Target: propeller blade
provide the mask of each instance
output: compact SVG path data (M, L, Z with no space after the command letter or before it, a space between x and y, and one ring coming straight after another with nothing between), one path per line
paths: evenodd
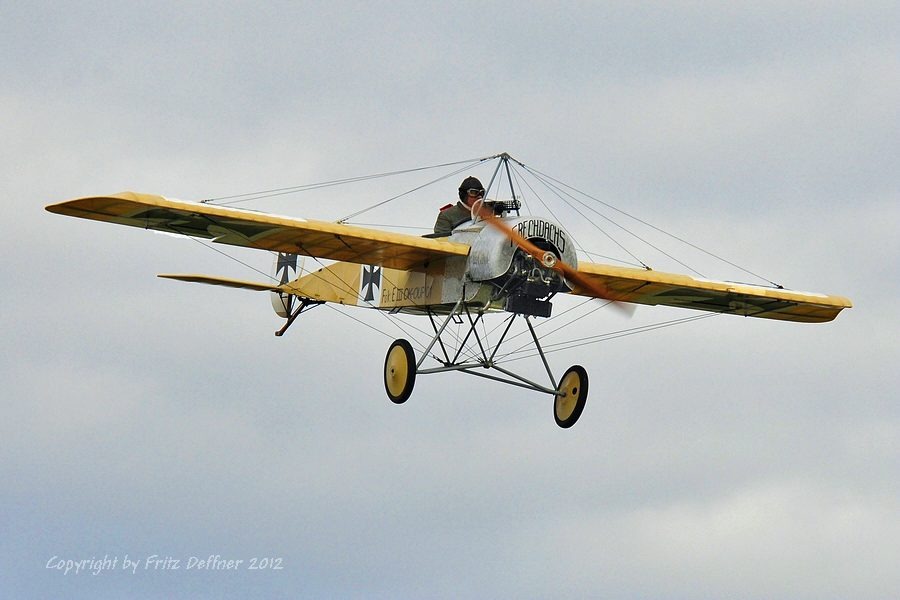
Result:
M625 312L630 316L634 311L634 307L625 304L617 298L616 294L601 284L589 279L572 267L557 259L554 253L541 249L496 217L493 212L480 202L476 202L471 211L487 223L499 230L521 249L529 254L546 267L555 270L568 280L597 297L608 301L617 308Z

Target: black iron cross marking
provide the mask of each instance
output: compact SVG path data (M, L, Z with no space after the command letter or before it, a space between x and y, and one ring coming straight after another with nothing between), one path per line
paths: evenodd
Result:
M362 287L364 291L364 301L369 302L375 300L374 292L381 288L381 266L363 266L363 278Z
M281 273L280 279L279 283L283 285L288 282L290 278L297 270L297 260L298 256L295 254L278 253L276 269L276 278Z

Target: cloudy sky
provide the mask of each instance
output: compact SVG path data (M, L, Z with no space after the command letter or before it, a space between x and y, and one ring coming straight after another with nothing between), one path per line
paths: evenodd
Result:
M1 588L11 597L124 598L722 598L895 598L900 596L900 395L897 390L900 253L900 13L895 2L587 2L325 3L37 2L0 7L0 185L9 229L0 242L0 362ZM280 339L271 335L281 324L263 294L159 280L155 274L180 271L256 280L272 265L268 254L230 250L228 257L194 241L52 215L43 206L70 198L130 190L196 200L453 162L500 152L786 287L849 297L855 305L830 324L808 325L716 317L553 353L554 370L582 363L592 377L587 408L574 429L557 429L546 396L457 374L421 377L407 405L390 404L380 380L384 353L398 329L371 311L317 307ZM407 179L333 188L246 206L316 219L335 220L417 185ZM372 214L373 222L428 228L462 177L454 177ZM609 310L594 311L558 339L691 316L643 307L631 321ZM559 216L585 246L603 252L601 235L561 209ZM229 572L185 568L212 555L245 562ZM77 572L56 566L107 557L115 569ZM674 269L625 235L621 240L653 268ZM701 266L707 277L731 277L726 263ZM146 563L153 556L181 561L178 570ZM282 569L246 569L266 558ZM493 167L477 166L471 172L485 179Z

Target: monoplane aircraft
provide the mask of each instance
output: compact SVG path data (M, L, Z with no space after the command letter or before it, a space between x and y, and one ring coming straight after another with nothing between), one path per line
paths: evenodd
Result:
M555 294L574 294L602 299L625 309L634 304L667 306L753 317L811 323L829 322L852 303L843 297L710 280L652 270L586 262L577 258L575 241L561 224L542 217L521 215L519 199L481 201L472 209L473 219L456 227L447 237L416 236L344 224L285 217L202 202L184 202L153 195L125 192L117 194L76 199L46 207L49 212L211 240L216 243L264 250L277 255L274 282L261 283L200 275L159 275L170 279L271 292L273 308L286 322L279 336L307 309L328 302L428 317L434 334L418 358L409 340L397 339L389 347L384 364L384 385L389 398L399 405L409 399L418 375L458 371L552 395L555 421L562 428L572 427L582 413L588 393L588 374L580 364L570 367L559 379L553 375L532 320L550 316ZM500 361L499 349L515 321L523 322L549 379L547 385L534 382L531 374L516 373ZM508 321L498 340L490 343L476 326L490 313L506 313ZM305 275L299 265L304 257L336 261ZM449 340L445 334L449 323L464 324L465 332ZM509 167L510 155L502 154L497 169ZM438 365L429 367L424 363L430 356Z

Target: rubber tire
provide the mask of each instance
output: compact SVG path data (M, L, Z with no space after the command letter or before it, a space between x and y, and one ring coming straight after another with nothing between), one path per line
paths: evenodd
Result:
M410 397L415 383L416 365L415 356L411 345L406 339L398 339L392 343L386 355L384 369L384 379L385 389L389 398L396 404L402 404Z
M586 370L581 365L574 365L567 370L560 381L557 391L567 391L567 396L554 396L554 417L558 426L562 428L571 428L582 414L585 405L588 392L588 378Z

